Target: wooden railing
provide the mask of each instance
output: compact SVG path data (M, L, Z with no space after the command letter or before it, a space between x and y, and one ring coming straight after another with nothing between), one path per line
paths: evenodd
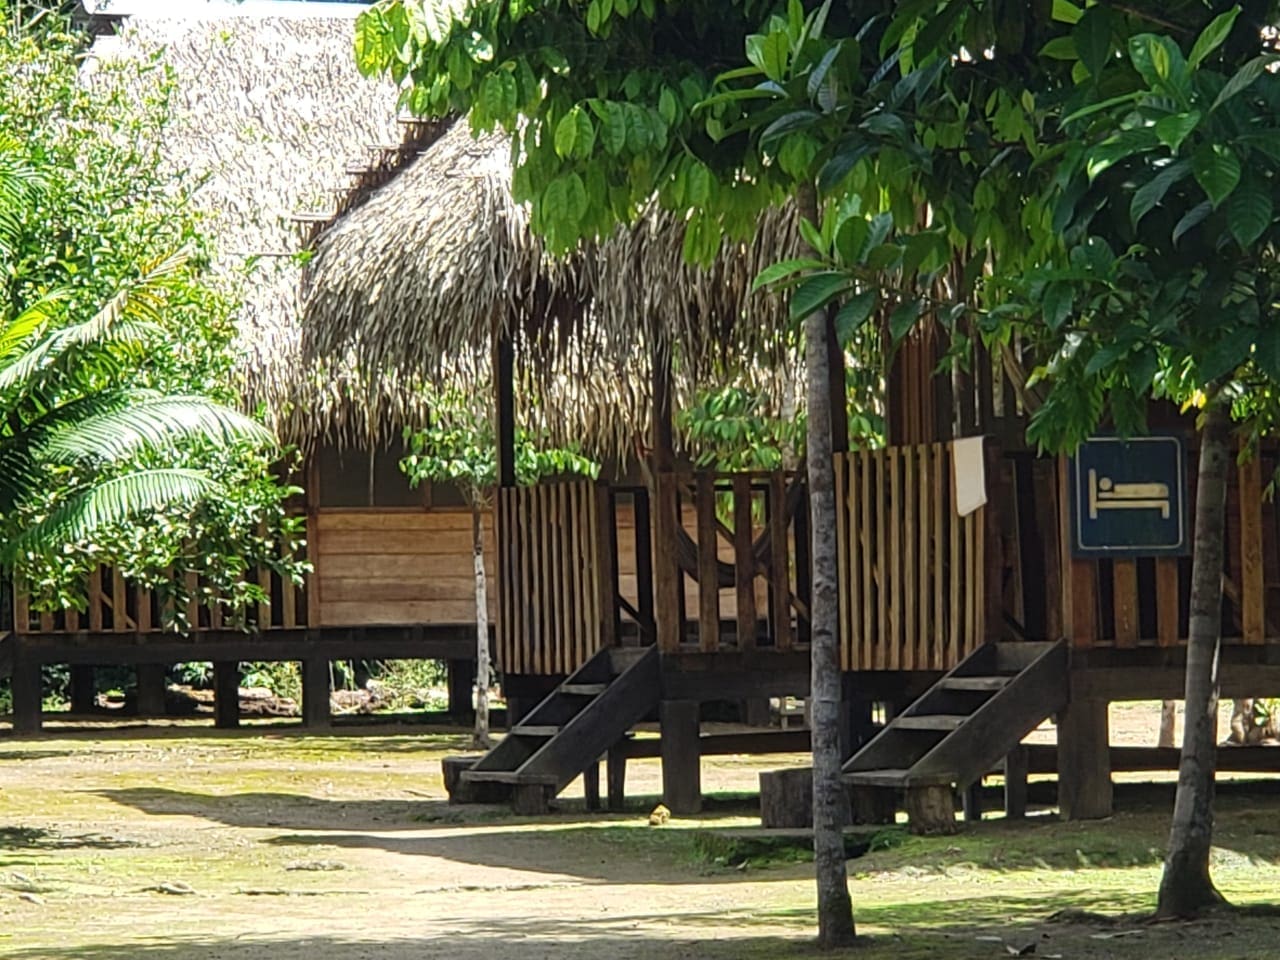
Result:
M33 609L29 594L21 583L15 584L13 595L14 632L19 634L148 633L175 630L173 614L157 592L130 581L115 567L99 566L87 577L84 590L87 608L46 611ZM188 575L183 590L188 597L184 613L191 633L244 628L261 630L290 629L307 626L307 608L304 589L265 566L249 574L261 588L266 599L243 612L243 619L232 621L223 608L207 595L207 585L201 583L193 573Z
M950 445L933 443L836 455L837 527L839 551L842 670L947 670L984 641L992 624L992 592L988 589L986 527L988 505L962 518L955 512Z
M701 471L689 474L671 474L657 478L660 505L665 492L666 509L675 511L674 548L655 558L655 578L674 578L675 610L658 610L659 619L667 615L676 621L676 630L659 631L660 643L668 653L695 645L700 652L763 647L785 650L808 641L809 587L807 504L801 477L782 473L717 473Z
M497 633L497 655L500 668L508 673L554 675L571 673L600 648L616 642L615 532L608 489L586 480L501 489L498 497L499 589L499 617Z

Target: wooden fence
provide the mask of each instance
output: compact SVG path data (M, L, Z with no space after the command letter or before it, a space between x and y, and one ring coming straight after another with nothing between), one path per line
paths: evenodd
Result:
M507 673L555 675L571 673L596 651L615 642L616 617L615 534L608 489L586 480L501 489L498 501L499 571L498 664Z
M19 634L148 633L172 630L173 612L157 592L130 581L116 568L100 565L87 578L85 586L86 609L82 612L76 609L41 611L33 609L28 591L19 583L15 585L13 597L14 632ZM307 626L307 607L304 589L264 567L249 573L267 598L244 613L244 621L231 622L223 606L210 602L203 592L208 590L193 574L188 574L184 588L189 598L184 612L192 633L247 627L260 630L289 629Z
M955 512L950 447L939 442L841 454L836 456L842 670L947 670L984 641L991 618L986 529L988 506L960 518Z

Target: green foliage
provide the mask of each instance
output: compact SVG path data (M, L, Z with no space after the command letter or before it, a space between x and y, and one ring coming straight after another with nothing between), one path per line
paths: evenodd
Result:
M743 388L727 387L704 392L693 406L678 412L675 422L697 453L696 460L699 466L712 466L721 470L778 470L785 465L787 451L791 451L793 460L796 452L802 450L805 426L802 417L785 420L763 414L761 397Z
M288 557L301 535L298 523L284 517L283 503L296 490L271 477L280 453L262 427L219 403L233 401L232 300L204 272L208 252L189 203L191 185L164 175L163 150L171 81L157 63L95 63L81 70L80 39L63 30L64 21L49 12L31 29L8 29L0 38L0 416L0 559L30 585L37 606L83 606L82 574L107 561L168 597L185 601L185 571L202 577L201 600L217 594L232 607L265 599L259 587L242 582L249 565L262 561L288 578L299 578L304 565Z
M414 487L423 482L444 482L457 484L472 507L484 506L498 484L497 441L491 412L476 405L475 398L456 392L442 392L432 397L433 422L421 431L406 430L404 438L409 451L399 465ZM544 449L529 432L517 430L515 440L515 472L517 484L530 485L545 477L577 474L595 478L599 472L599 465L570 448Z

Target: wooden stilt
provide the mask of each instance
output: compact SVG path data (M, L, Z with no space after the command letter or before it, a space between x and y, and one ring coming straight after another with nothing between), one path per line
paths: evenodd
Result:
M476 660L449 660L447 666L448 702L448 711L451 717L460 721L470 722L469 718L474 716L473 694L476 675Z
M1061 818L1068 820L1099 819L1111 816L1113 804L1109 746L1108 703L1102 700L1085 700L1072 702L1058 717L1058 800Z
M697 813L701 808L699 704L696 700L664 701L660 704L661 752L664 803L675 814Z
M582 775L583 779L585 803L588 811L598 811L601 807L600 778L600 766L598 761L588 766Z
M11 637L9 642L14 643L11 683L13 731L17 735L39 734L42 726L42 683L40 663L26 652L17 637Z
M626 741L622 740L608 751L606 762L606 774L608 802L608 809L613 812L621 812L625 806L625 783L627 759L625 749Z
M215 661L213 665L215 694L215 727L222 729L236 729L239 725L239 665L237 661Z
M1019 819L1026 816L1027 806L1027 793L1028 759L1025 746L1019 745L1006 756L1004 763L1004 802L1006 819Z
M94 666L89 665L73 665L70 669L70 689L71 709L73 713L89 713L96 707L96 695Z
M136 701L138 715L146 717L163 717L166 712L165 694L166 690L166 670L164 664L143 663L136 666Z
M303 725L309 728L324 728L331 724L330 701L331 678L329 661L322 658L310 658L301 661L302 683L302 699Z
M961 796L963 813L965 821L970 822L981 821L983 812L981 791L982 785L981 779L975 781L963 790Z

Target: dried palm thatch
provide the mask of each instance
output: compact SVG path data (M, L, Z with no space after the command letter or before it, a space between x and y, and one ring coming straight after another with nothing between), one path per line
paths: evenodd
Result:
M774 412L789 409L799 388L784 308L777 298L750 292L752 280L765 265L795 254L785 239L796 237L791 210L768 213L751 243L728 245L708 271L683 262L683 223L656 210L635 226L599 244L585 245L564 259L551 258L528 229L527 211L510 198L510 150L504 137L473 138L460 122L358 209L344 217L318 242L304 314L304 354L314 362L367 373L363 405L371 405L387 383L443 385L478 392L491 390L489 358L494 332L504 328L517 343L518 419L558 442L575 442L599 456L616 457L632 449L648 428L652 359L656 352L671 357L677 403L688 402L702 387L735 382L766 396Z
M389 83L366 80L355 70L350 18L296 16L171 20L137 17L126 20L118 36L99 36L92 51L96 57L124 57L147 63L153 57L174 76L173 120L166 134L171 171L198 184L193 200L204 214L217 251L216 265L244 300L238 319L241 384L246 407L266 409L269 423L285 440L306 447L322 436L334 436L339 426L364 417L365 411L352 412L341 383L316 379L301 362L299 293L302 277L300 224L293 219L299 211L331 212L350 167L363 168L401 142L395 88ZM379 432L361 421L365 435Z

